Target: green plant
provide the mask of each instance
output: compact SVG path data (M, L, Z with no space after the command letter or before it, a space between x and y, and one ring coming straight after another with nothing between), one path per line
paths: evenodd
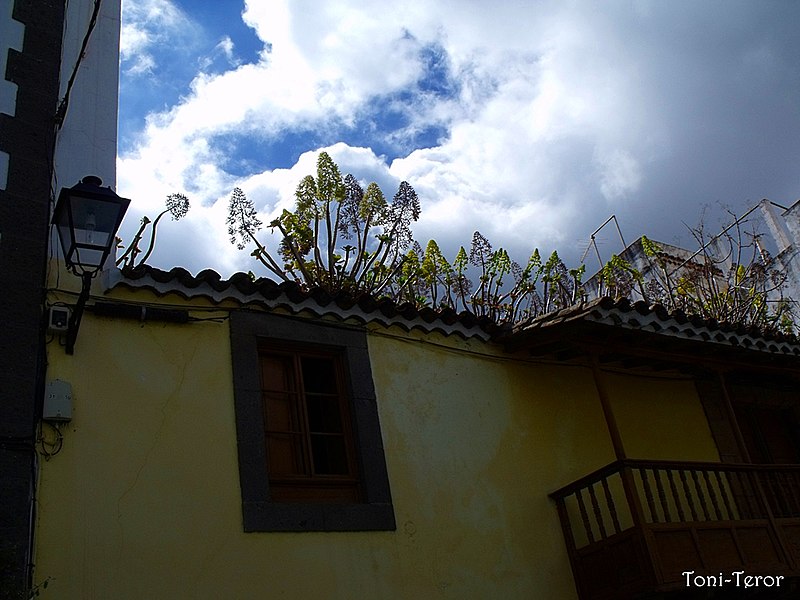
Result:
M420 202L410 184L402 182L392 201L388 203L378 185L370 182L365 191L352 175L342 177L336 164L324 151L318 158L316 177L309 175L298 184L294 211L284 210L268 227L281 236L276 249L259 240L262 223L253 204L238 187L231 194L227 224L231 241L241 249L252 243L255 247L251 254L272 274L285 281L294 281L307 289L321 287L328 290L387 297L421 307L448 308L490 318L497 323L514 323L575 304L586 297L583 284L585 265L569 270L555 251L544 262L537 248L523 267L511 259L505 248L494 249L488 239L476 230L468 254L462 245L450 263L434 239L423 248L413 237L410 225L420 217ZM749 246L740 228L712 240L718 250L722 241L729 246L725 257L711 252L702 225L692 231L704 251L677 270L657 244L642 236L641 245L649 267L645 274L616 254L603 266L599 274L600 293L617 299L637 297L700 316L788 332L794 329L793 303L782 297L785 275L768 255L758 248L756 237Z
M293 280L306 286L380 295L393 284L405 261L404 254L413 241L410 225L419 218L420 208L416 193L407 182L402 182L391 202L387 202L378 185L370 182L365 192L352 174L342 178L336 165L327 153L322 152L318 158L316 178L308 175L297 186L295 211L284 210L279 217L270 222L269 228L282 235L277 250L271 250L257 238L262 224L252 203L240 188L234 189L230 199L227 223L231 241L241 249L251 242L256 246L251 254L271 272L283 280Z
M188 197L179 193L167 195L165 203L166 207L152 222L148 216L142 217L139 229L126 250L116 261L116 265L121 268L131 268L146 262L154 250L158 224L163 216L169 213L173 220L179 220L187 214L190 204ZM137 258L142 252L140 245L148 234L149 226L149 241L142 257L137 262ZM121 247L122 240L117 238L118 247Z
M680 309L686 313L724 322L755 326L762 330L789 333L794 333L796 323L795 304L784 296L787 274L784 268L759 245L757 234L744 232L738 222L721 234L709 239L701 220L700 226L690 229L701 249L692 257L677 265L668 261L666 255L657 244L643 236L641 240L642 249L650 265L648 278L641 295L649 302L658 302L670 310Z

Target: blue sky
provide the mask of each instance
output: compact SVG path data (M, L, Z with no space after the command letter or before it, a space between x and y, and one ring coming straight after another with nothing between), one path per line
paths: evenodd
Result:
M548 253L554 249L575 265L592 231L615 213L628 242L643 233L669 243L690 244L685 224L697 223L705 206L710 227L724 217L720 203L740 214L764 197L788 206L800 196L800 42L793 25L800 21L800 4L789 2L561 2L489 3L465 0L379 2L340 0L334 3L268 0L203 2L160 0L123 0L118 191L135 200L122 233L128 237L142 214L156 215L168 193L185 192L193 204L186 220L161 225L158 249L150 262L164 268L179 265L195 272L210 266L224 275L259 266L227 241L224 219L232 187L241 187L256 204L264 220L293 204L293 190L302 177L313 172L317 151L327 149L342 168L366 182L377 181L389 196L407 179L420 195L423 216L413 229L422 246L433 236L450 256L478 230L523 262L535 246ZM606 258L621 248L611 230L598 236Z

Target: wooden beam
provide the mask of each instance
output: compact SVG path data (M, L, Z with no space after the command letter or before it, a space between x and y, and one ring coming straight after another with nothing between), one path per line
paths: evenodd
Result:
M591 358L593 378L600 401L606 423L611 439L615 454L616 460L624 460L626 455L620 433L618 427L610 402L610 400L600 368L597 354L593 354Z
M735 438L742 462L753 463L750 455L736 417L730 393L727 384L724 373L721 369L717 371L720 387L722 391L723 405L732 430Z

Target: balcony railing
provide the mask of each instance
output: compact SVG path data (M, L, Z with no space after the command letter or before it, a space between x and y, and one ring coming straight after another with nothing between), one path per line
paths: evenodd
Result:
M766 465L630 460L621 459L554 492L551 496L556 502L579 595L582 600L623 599L643 594L686 589L686 573L716 575L744 571L749 575L800 576L800 465Z

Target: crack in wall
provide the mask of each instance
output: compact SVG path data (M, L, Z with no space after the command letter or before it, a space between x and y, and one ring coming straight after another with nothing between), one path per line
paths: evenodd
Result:
M153 454L161 439L162 434L167 424L168 418L167 411L173 401L180 398L187 376L187 371L193 363L197 353L198 345L194 343L167 343L156 337L152 342L160 348L160 353L165 359L163 363L168 363L177 369L178 375L170 393L166 397L159 407L161 419L153 435L152 441L131 483L118 498L116 503L117 515L117 522L120 533L120 555L125 545L125 530L122 521L122 510L121 506L124 500L136 487L144 470L147 466ZM170 349L175 347L186 348L187 344L191 349L191 353L187 356L183 354L172 360L168 360L171 355Z

